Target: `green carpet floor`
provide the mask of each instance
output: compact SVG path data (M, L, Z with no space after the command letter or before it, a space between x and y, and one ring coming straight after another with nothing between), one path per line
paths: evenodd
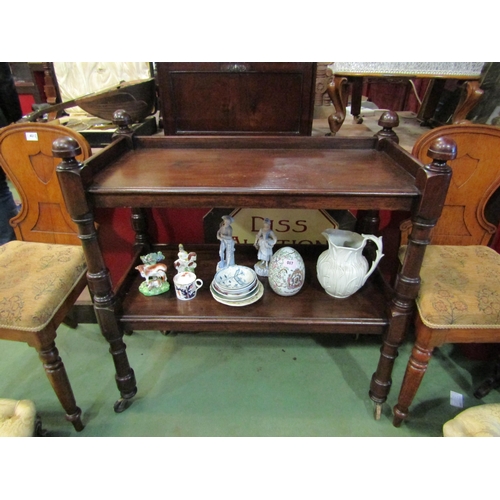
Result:
M138 393L130 407L121 414L114 414L113 405L119 395L114 380L114 369L108 346L96 325L82 324L74 331L62 325L58 332L57 345L68 372L78 404L83 412L84 430L78 434L64 418L64 413L45 375L35 350L22 343L2 341L0 353L0 397L34 400L49 436L151 436L289 436L358 437L379 436L396 437L441 436L443 424L462 410L450 405L450 390L464 395L464 408L485 403L500 402L500 393L496 389L481 401L473 398L473 390L489 373L491 365L466 358L457 346L448 345L436 350L411 410L411 416L399 429L392 426L391 416L411 347L410 340L404 344L396 361L393 379L394 385L379 421L374 420L372 403L368 396L370 378L376 367L381 339L377 336L327 336L200 334L172 334L165 336L155 331L136 332L125 338L130 362L136 374Z

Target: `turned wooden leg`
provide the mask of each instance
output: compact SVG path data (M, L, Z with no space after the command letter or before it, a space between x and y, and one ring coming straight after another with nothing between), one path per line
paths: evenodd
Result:
M379 362L376 370L372 377L370 385L369 396L375 404L375 419L379 419L381 410L381 406L386 400L392 384L392 371L395 360L398 355L398 350L402 342L411 311L408 308L408 312L396 311L391 312L392 317L388 332L386 334L380 352Z
M399 427L403 421L408 417L409 412L409 408L417 392L427 368L430 359L434 348L429 348L423 345L418 345L418 339L413 348L403 381L397 403L394 408L393 426Z
M372 378L369 393L370 397L375 404L380 405L385 402L392 383L391 377L394 362L410 321L413 315L414 303L420 289L420 271L425 253L425 248L429 244L431 233L441 213L451 178L451 169L446 162L455 158L457 153L456 143L450 139L446 139L434 141L428 151L428 156L433 160L431 164L423 167L416 172L416 186L420 189L421 197L412 217L412 228L401 269L396 278L394 286L394 293L390 306L387 332L382 346L377 369ZM429 337L423 337L417 333L420 346L424 345L421 339Z
M151 251L151 247L150 245L148 231L147 210L142 208L131 208L131 224L135 234L134 252L138 249L143 249L145 254Z
M335 108L336 112L328 117L328 121L331 132L330 135L335 135L341 127L345 120L348 92L347 93L348 83L348 79L345 77L339 77L335 76L332 82L327 86L327 92Z
M378 210L358 210L357 214L356 231L363 234L377 234L380 224L380 216Z
M66 419L72 423L76 431L82 431L84 427L81 420L81 409L77 406L71 386L63 363L53 340L48 345L41 347L37 350L44 367L47 376L62 406L66 412Z
M114 405L115 412L121 412L129 405L137 390L134 372L129 363L123 338L123 332L116 317L116 311L119 305L113 290L109 272L106 266L99 244L91 206L88 204L82 175L83 170L82 165L76 159L79 147L75 140L70 138L60 138L53 142L53 156L63 159L56 169L67 207L72 219L78 225L78 235L82 242L82 246L87 264L87 279L94 306L95 313L103 336L108 341L116 373L115 378L121 397ZM144 222L141 211L136 211L136 224L140 234L139 241L144 237L143 226ZM127 124L129 118L123 117L123 124Z

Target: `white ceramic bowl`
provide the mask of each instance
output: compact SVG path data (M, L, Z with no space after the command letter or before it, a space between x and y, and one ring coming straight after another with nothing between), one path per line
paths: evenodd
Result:
M254 270L248 267L236 265L234 266L230 266L217 272L214 278L214 287L218 290L224 293L243 293L250 290L255 284L257 280L257 276Z

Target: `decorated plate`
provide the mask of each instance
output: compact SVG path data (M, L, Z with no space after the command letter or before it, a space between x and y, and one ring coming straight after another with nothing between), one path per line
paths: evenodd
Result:
M244 293L238 294L230 294L222 293L215 287L213 281L210 287L212 294L218 297L223 300L232 302L245 300L258 293L258 286L260 282L256 282L254 286L248 291Z
M258 286L256 292L252 294L248 297L243 300L229 300L221 298L220 294L215 294L213 289L214 288L210 287L213 298L218 302L226 305L231 306L239 307L248 305L252 304L257 301L263 296L264 292L264 288L263 284L259 280Z

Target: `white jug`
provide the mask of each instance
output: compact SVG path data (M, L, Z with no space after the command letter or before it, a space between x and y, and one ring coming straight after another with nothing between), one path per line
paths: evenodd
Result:
M328 294L337 298L345 298L351 295L361 288L372 273L383 256L382 249L382 238L371 235L364 235L349 231L330 228L321 233L328 241L329 248L320 255L317 262L317 274L319 282ZM373 241L377 247L376 257L368 271L368 260L361 254L368 240Z

